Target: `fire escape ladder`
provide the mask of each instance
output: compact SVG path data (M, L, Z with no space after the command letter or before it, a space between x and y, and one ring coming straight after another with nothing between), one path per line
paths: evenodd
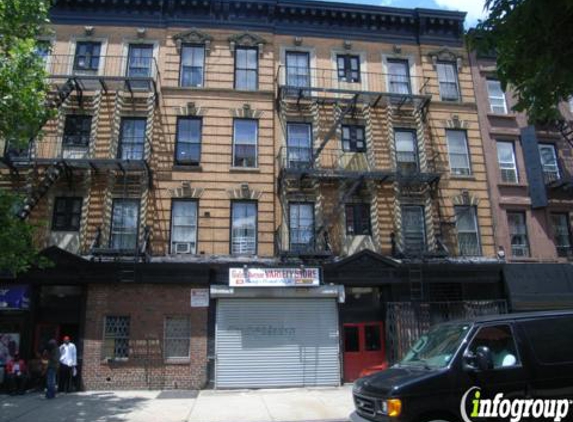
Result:
M347 182L345 181L341 182L339 188L339 198L336 204L332 208L332 210L324 220L322 224L317 231L317 238L323 235L327 235L328 230L335 222L337 218L339 218L342 208L347 201L356 193L363 184L366 176L362 175L357 179L353 180L352 184L347 188Z
M345 108L340 108L339 114L335 119L329 130L326 134L324 138L314 153L314 160L318 159L321 153L326 146L329 141L336 133L346 115L355 109L359 96L358 94L355 94L353 98L348 102Z
M421 263L410 263L408 267L408 278L410 286L410 299L413 301L420 301L424 299L424 293L423 272Z
M27 218L33 209L37 204L46 194L54 184L58 181L65 171L65 164L60 161L49 166L44 173L42 179L37 186L33 187L31 191L24 201L22 208L18 211L18 217L23 220Z

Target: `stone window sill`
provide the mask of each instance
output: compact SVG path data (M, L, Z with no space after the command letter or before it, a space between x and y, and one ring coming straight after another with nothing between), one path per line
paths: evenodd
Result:
M251 167L253 168L247 167L230 167L230 172L249 173L260 173L260 168L256 167Z

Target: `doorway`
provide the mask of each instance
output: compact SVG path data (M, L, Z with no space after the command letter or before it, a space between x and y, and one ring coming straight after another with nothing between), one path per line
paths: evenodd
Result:
M387 365L384 338L384 326L383 322L362 322L360 323L347 323L343 324L343 336L344 350L343 354L344 364L344 382L352 382L361 377L376 371L385 369Z

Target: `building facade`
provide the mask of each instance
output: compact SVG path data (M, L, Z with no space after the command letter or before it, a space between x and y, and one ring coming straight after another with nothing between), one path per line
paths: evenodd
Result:
M571 221L573 209L573 162L572 158L573 142L568 124L573 118L572 104L559 104L563 121L558 124L537 124L530 122L526 114L513 111L515 101L510 92L505 93L495 75L496 65L495 57L479 55L472 52L471 61L488 175L493 216L495 248L508 264L504 271L514 310L527 310L545 308L563 308L572 306L571 295L571 261L573 257Z
M47 339L71 333L80 343L83 387L93 389L239 387L336 385L398 358L416 335L435 321L505 310L484 150L470 58L463 43L463 13L417 9L413 10L310 2L204 0L191 2L58 2L51 11L53 33L39 44L53 88L51 106L59 112L25 151L4 145L2 185L26 195L20 216L42 224L37 241L56 265L47 271L34 271L5 282L9 289L18 286L30 296L29 307L2 311L0 329L20 335L22 349L33 358ZM73 302L73 308L64 317L50 310Z

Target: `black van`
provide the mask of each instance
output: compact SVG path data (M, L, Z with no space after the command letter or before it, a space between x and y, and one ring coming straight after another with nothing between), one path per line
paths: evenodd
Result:
M548 420L573 420L573 311L552 311L480 317L471 321L457 321L436 325L416 342L401 361L386 370L357 380L353 389L355 410L350 417L355 422L372 421L451 422L483 420L510 420L513 412L520 412L521 420L538 420L539 409L547 404ZM534 402L528 398L541 399Z

